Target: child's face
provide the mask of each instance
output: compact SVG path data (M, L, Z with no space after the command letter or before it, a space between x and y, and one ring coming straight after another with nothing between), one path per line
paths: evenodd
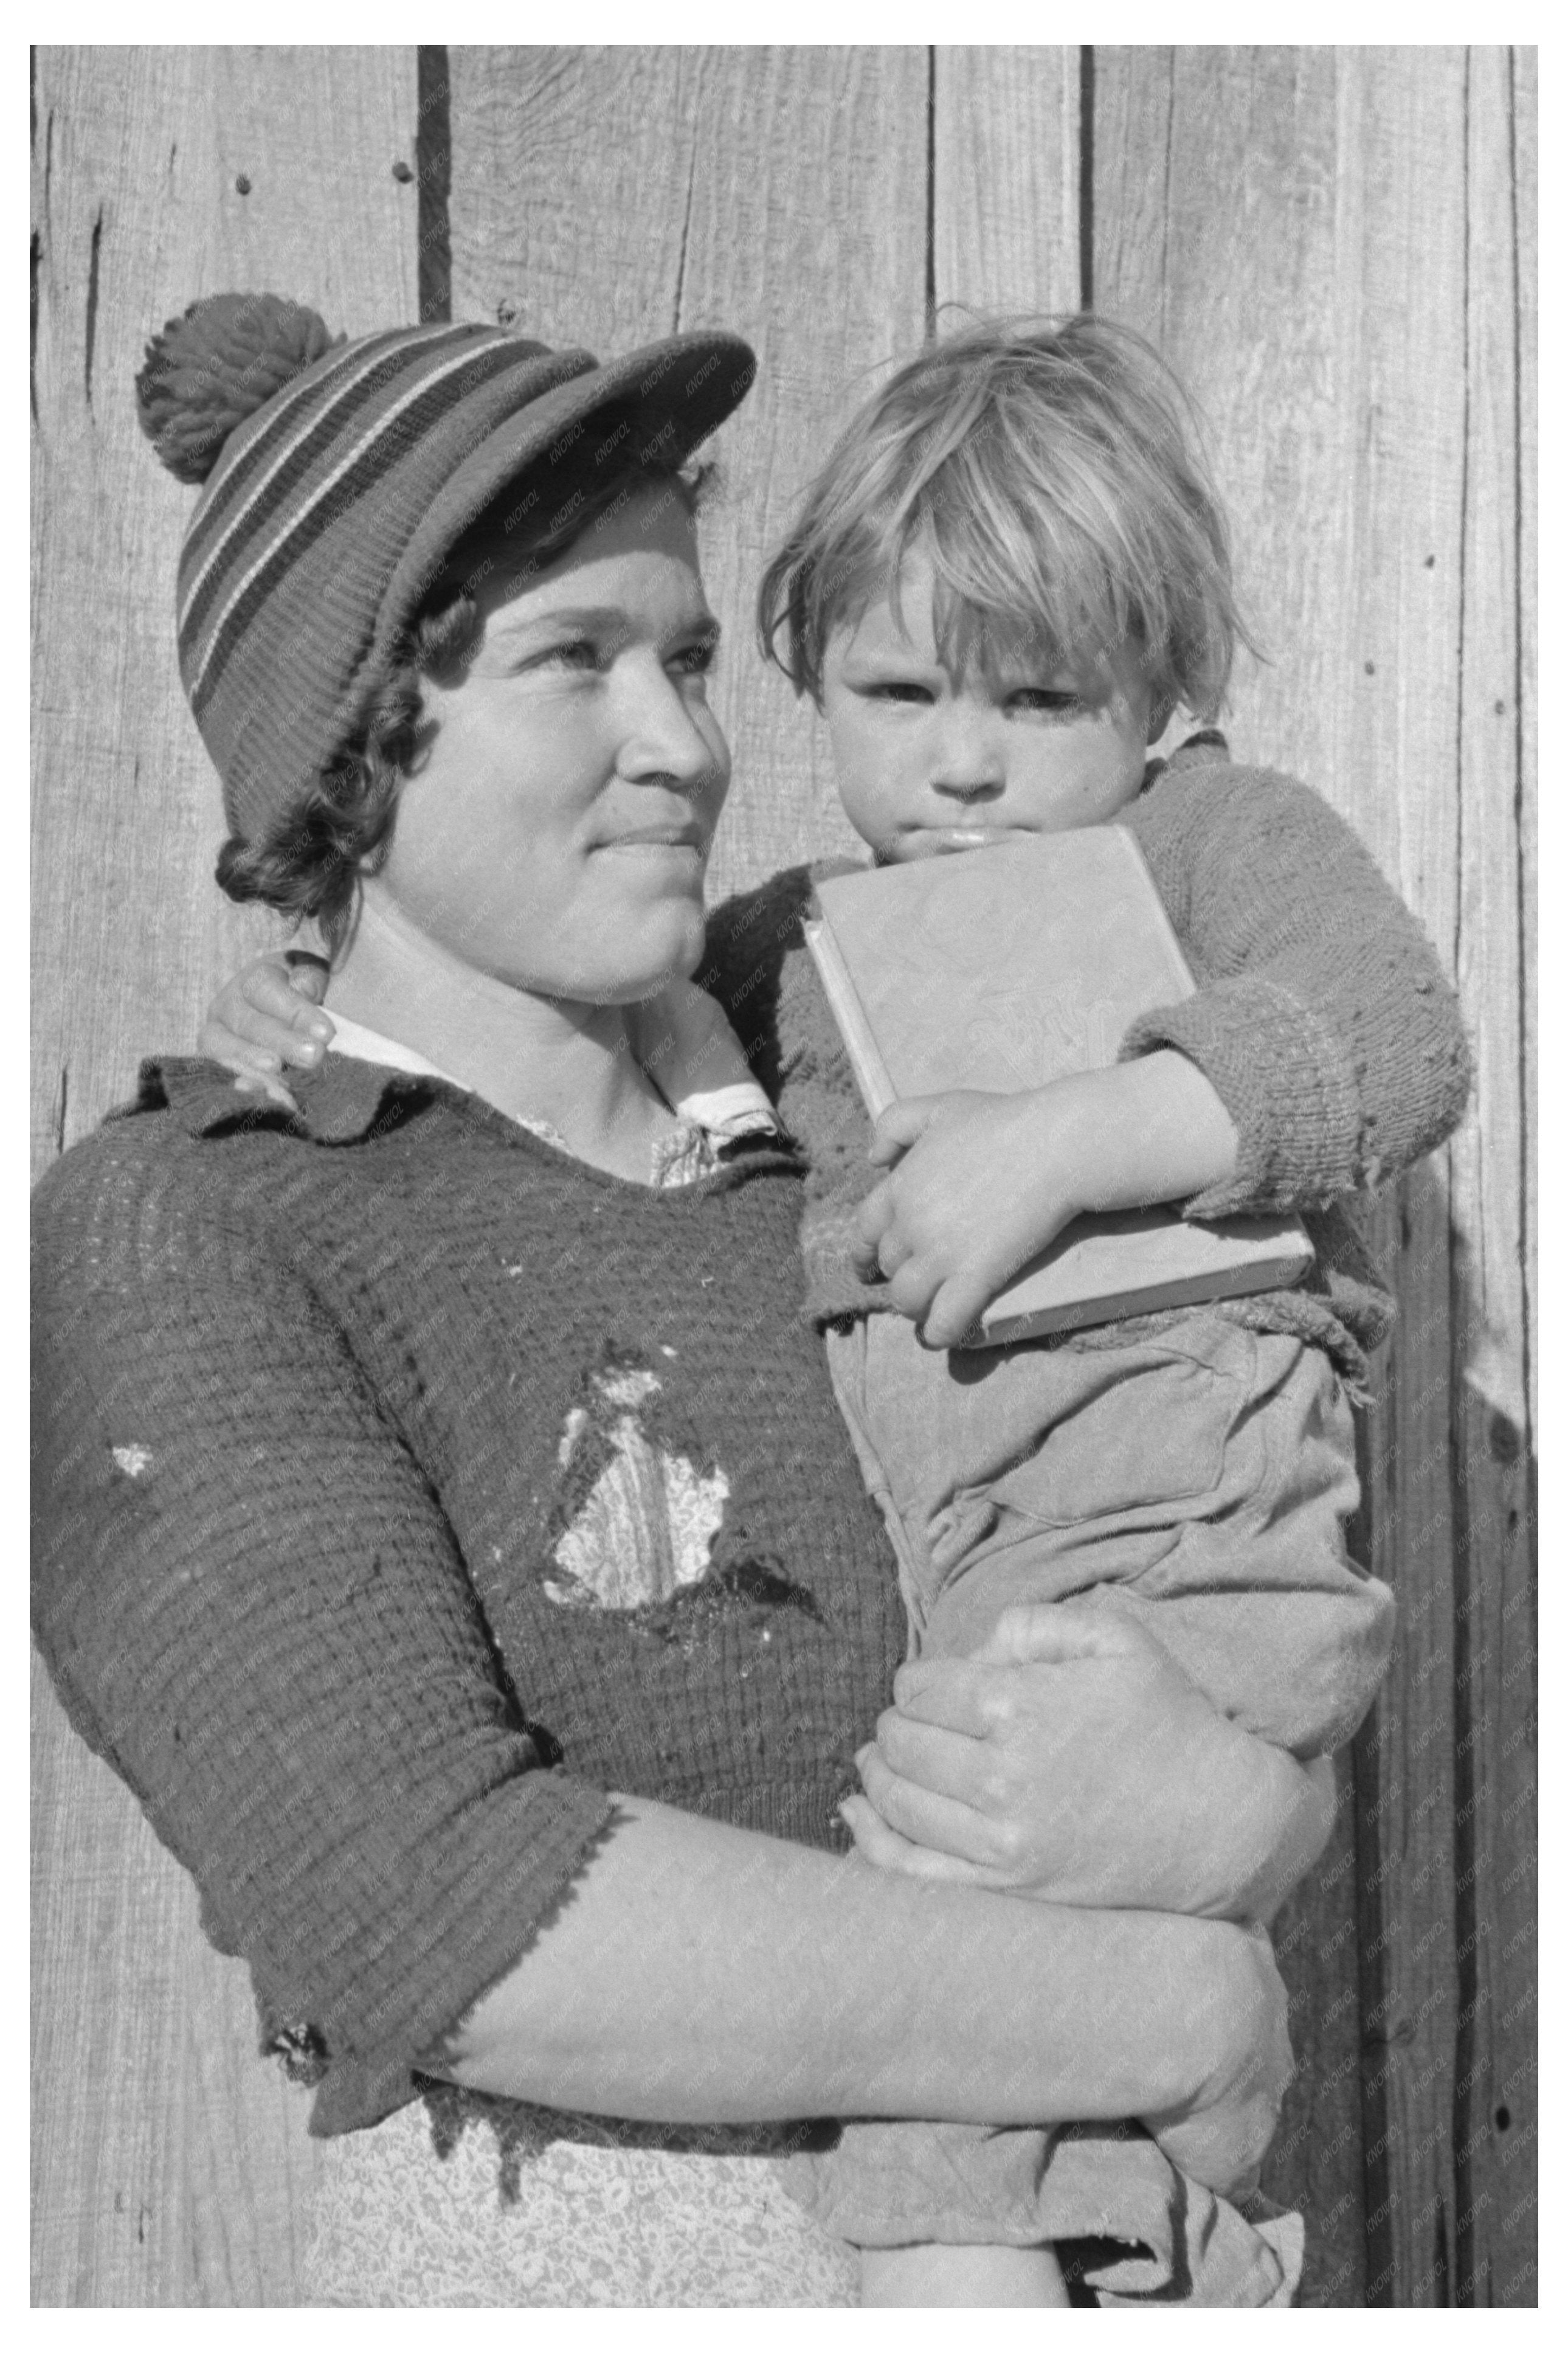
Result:
M1019 833L1049 833L1109 822L1141 790L1149 743L1165 723L1128 648L1101 671L1074 676L1023 633L1005 642L993 634L957 679L943 663L932 629L934 576L925 556L909 558L898 580L903 627L886 597L829 639L823 666L823 711L831 735L839 796L850 821L883 863L997 844Z

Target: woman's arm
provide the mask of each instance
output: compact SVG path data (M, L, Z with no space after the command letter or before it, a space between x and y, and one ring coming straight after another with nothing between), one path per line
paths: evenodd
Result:
M479 2003L446 2054L450 2073L472 2088L630 2116L718 2121L868 2114L1019 2124L1143 2116L1156 2123L1168 2153L1196 2177L1222 2188L1243 2177L1262 2155L1289 2066L1277 2016L1278 1988L1266 1947L1225 1926L1147 1915L1070 1912L896 1877L643 1801L621 1800L619 1823L576 1881L570 1900L518 1967Z
M588 1784L541 1768L438 1505L337 1329L271 1237L286 1220L287 1166L262 1141L155 1145L150 1118L129 1118L68 1155L39 1190L34 1628L76 1725L124 1777L200 1887L208 1933L247 1960L268 2027L319 2069L318 2129L363 2126L410 2096L413 2071L471 2012L458 2063L472 2082L620 2113L679 2118L929 2108L961 2116L1142 2112L1194 2129L1171 2153L1216 2180L1244 2168L1264 2137L1285 2068L1278 1988L1243 1936L1218 1924L1068 1917L966 1890L934 1890L654 1807L632 1807L600 1847L611 1801ZM1083 2056L1108 1997L1122 2025L1097 2091ZM930 1988L992 2011L991 2022L958 2028ZM219 1160L243 1176L209 1192Z
M288 1167L273 1151L215 1140L153 1148L148 1133L174 1124L169 1113L115 1122L58 1162L38 1191L35 1277L33 1620L37 1641L75 1725L137 1794L160 1837L197 1881L207 1934L249 1963L262 2017L321 2073L316 2125L330 2131L372 2123L410 2094L413 2059L513 1962L599 1832L611 1810L602 1790L541 1769L443 1514L337 1329L268 1239L287 1219ZM215 1166L240 1172L214 1194Z

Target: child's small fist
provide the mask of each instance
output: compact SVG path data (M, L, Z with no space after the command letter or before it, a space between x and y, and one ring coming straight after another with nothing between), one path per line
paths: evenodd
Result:
M901 1102L889 1108L875 1124L870 1157L890 1172L862 1204L856 1221L854 1261L864 1280L885 1279L889 1303L918 1324L922 1342L935 1349L954 1346L971 1332L982 1312L1027 1261L1048 1246L1078 1208L1055 1137L1049 1088L1009 1095L961 1091Z
M298 1108L280 1074L286 1065L307 1070L318 1067L334 1030L331 1017L320 1008L330 971L322 959L293 951L288 957L274 955L258 958L224 984L208 1009L197 1040L201 1053L234 1071L240 1092L259 1092L286 1109Z

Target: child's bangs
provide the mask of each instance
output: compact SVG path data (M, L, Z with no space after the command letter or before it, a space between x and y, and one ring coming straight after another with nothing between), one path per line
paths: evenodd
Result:
M1235 602L1226 528L1180 391L1154 353L1129 332L1088 318L1040 331L985 323L910 363L851 424L807 493L791 533L765 571L758 603L760 641L798 686L820 699L826 642L885 596L901 622L928 620L900 612L911 556L924 557L932 575L931 628L943 662L957 675L972 665L1013 670L1021 658L1082 682L1134 656L1154 697L1209 720L1220 710L1237 643L1250 643Z
M1141 619L1118 583L1089 550L1061 548L1060 535L1008 512L995 519L1002 528L988 531L985 518L953 507L931 521L910 543L927 556L933 576L932 634L942 662L957 680L973 666L994 681L1025 666L1045 685L1058 678L1084 683L1102 676L1109 662L1142 634Z
M1096 438L1058 418L1047 437L1035 417L1001 401L924 481L910 507L908 537L926 546L940 586L934 626L946 658L986 661L988 645L1013 658L1029 639L1064 672L1083 681L1103 674L1107 664L1136 657L1155 696L1178 696L1196 711L1219 701L1230 660L1232 606L1224 548L1167 468L1153 466L1136 447L1118 449L1113 466Z

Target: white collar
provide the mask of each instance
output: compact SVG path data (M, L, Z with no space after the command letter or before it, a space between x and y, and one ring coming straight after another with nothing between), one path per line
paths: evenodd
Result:
M329 1050L415 1075L437 1078L454 1085L463 1085L417 1052L375 1030L328 1008L334 1033L328 1042Z
M741 1047L716 1001L689 983L676 984L640 1011L639 1040L652 1049L640 1057L676 1115L721 1142L751 1134L777 1132L778 1121L767 1096L752 1076ZM328 1050L409 1074L437 1079L471 1092L476 1091L410 1048L327 1007L335 1029ZM521 1123L559 1142L556 1133L541 1120Z

